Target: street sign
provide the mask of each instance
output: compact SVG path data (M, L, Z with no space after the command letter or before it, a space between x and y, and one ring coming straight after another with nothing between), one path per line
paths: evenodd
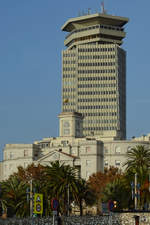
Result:
M57 216L57 211L53 211L53 216Z
M42 214L43 212L43 194L35 193L34 196L34 208L33 212L36 214Z
M54 197L51 201L51 206L52 210L57 211L59 204L58 200L55 198Z

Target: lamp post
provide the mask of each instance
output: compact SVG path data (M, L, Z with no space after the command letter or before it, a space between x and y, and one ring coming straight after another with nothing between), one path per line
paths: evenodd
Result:
M137 183L137 174L135 174L134 181L135 182L131 182L132 195L132 199L134 199L134 209L137 210L137 204L138 200L140 197L140 185L141 184Z
M70 202L69 197L70 199L69 192L69 183L68 185L68 190L67 188L68 196L68 217L70 214L70 210L69 212L70 208Z
M137 174L135 174L135 181L134 190L135 196L134 200L135 210L137 209Z
M27 197L27 202L30 202L30 216L32 219L33 213L33 183L32 178L29 183L30 185L29 189L28 187L26 191Z

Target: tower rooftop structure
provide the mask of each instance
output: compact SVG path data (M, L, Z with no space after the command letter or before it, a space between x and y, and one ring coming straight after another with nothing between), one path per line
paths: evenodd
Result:
M70 32L69 33L66 37L64 44L68 47L72 47L76 44L78 43L80 44L82 38L83 43L84 43L85 39L83 37L87 36L86 37L86 44L89 36L89 43L95 41L99 41L107 43L115 43L119 45L123 44L122 40L125 36L126 34L124 31L124 26L127 22L128 24L129 19L125 17L116 16L105 14L99 13L95 13L97 14L91 14L69 19L62 27L62 31Z
M105 14L98 13L94 14L86 15L74 18L70 18L62 27L62 30L65 31L70 32L75 29L77 29L77 27L81 25L86 26L86 25L89 26L89 21L90 19L90 23L94 25L95 24L104 24L117 26L121 27L128 23L129 19L127 17L123 17L111 15Z
M111 137L117 139L126 139L126 54L125 50L121 48L121 46L126 35L124 29L129 20L128 18L124 17L110 15L103 13L98 13L94 14L90 14L70 19L63 25L61 29L68 33L64 41L66 48L62 53L63 62L62 71L62 112L79 112L84 116L83 123L83 136L90 136Z

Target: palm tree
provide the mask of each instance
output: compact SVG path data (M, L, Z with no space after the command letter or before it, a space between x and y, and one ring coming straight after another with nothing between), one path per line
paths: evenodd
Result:
M96 195L93 190L89 187L88 183L83 179L78 179L77 182L77 188L78 186L77 193L76 204L79 206L80 210L80 216L84 215L83 214L83 204L85 203L87 205L91 206L96 203Z
M24 168L21 166L18 167L18 171L11 176L17 178L23 182L29 187L29 184L32 179L33 192L40 193L44 194L43 195L43 200L44 210L43 214L47 216L50 215L50 203L48 197L48 193L47 195L48 190L46 189L47 185L47 181L45 178L45 167L39 164L38 165L34 165L33 163L27 166L29 167L25 168Z
M148 199L150 199L150 194L147 187L147 191L146 192L145 186L145 182L148 182L149 178L150 159L150 149L148 149L144 146L143 145L139 145L130 149L127 153L127 160L124 165L125 167L126 165L126 175L129 179L131 182L131 180L134 181L134 177L136 173L137 175L139 185L140 183L141 189L140 187L141 192L139 204L141 207L145 204ZM145 197L146 196L148 197Z
M127 153L127 160L124 165L125 167L126 165L126 171L133 174L137 173L139 182L142 184L146 179L148 174L148 170L150 166L150 149L145 148L145 146L140 145L135 147L134 147L130 149Z
M64 215L66 215L68 210L69 210L68 199L68 194L69 194L71 198L75 198L76 196L77 191L76 172L75 168L68 166L70 165L60 164L59 160L54 162L52 162L49 164L51 165L46 167L47 185L49 188L49 192L53 194L53 197L55 197L59 200L60 210L61 211L62 211Z
M107 184L103 192L103 200L104 202L108 202L110 200L116 201L117 203L117 208L115 209L120 209L127 208L129 200L130 200L131 196L130 192L129 191L125 185L124 182L123 178L118 178L116 179L112 182ZM128 199L127 197L128 195Z
M2 183L2 190L3 194L2 197L6 202L7 207L10 208L11 208L13 214L19 217L24 217L22 216L28 215L29 209L26 198L26 191L27 185L16 177L11 176L9 179L3 182Z

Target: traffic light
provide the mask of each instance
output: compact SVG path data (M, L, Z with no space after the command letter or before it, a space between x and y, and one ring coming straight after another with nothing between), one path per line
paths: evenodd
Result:
M113 209L116 209L117 207L117 201L113 201Z

